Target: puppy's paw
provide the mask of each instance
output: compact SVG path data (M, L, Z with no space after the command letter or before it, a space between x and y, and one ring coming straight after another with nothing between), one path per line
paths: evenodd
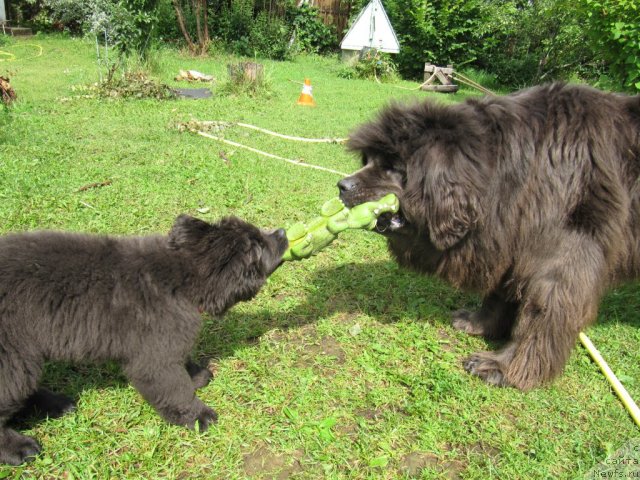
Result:
M6 430L0 434L0 463L16 466L33 460L41 452L41 446L35 439L20 434L12 430Z
M197 429L199 432L203 432L207 430L210 424L217 423L218 416L216 412L212 409L208 407L204 407L196 418L197 425L198 425ZM194 423L194 429L196 428Z
M502 367L495 357L495 354L488 352L480 352L468 357L463 363L465 370L473 375L477 376L489 384L497 386L510 386L509 382L507 381L503 372Z

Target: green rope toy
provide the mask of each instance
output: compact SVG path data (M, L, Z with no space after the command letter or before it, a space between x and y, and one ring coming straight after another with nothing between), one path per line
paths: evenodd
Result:
M350 209L346 207L338 197L332 199L324 203L321 209L321 216L314 218L309 224L297 223L287 229L287 236L290 245L282 258L287 261L305 259L317 253L331 243L339 233L347 229L365 229L370 230L374 228L380 215L384 213L397 213L399 208L398 198L393 194L389 194L377 201L367 202L356 206Z

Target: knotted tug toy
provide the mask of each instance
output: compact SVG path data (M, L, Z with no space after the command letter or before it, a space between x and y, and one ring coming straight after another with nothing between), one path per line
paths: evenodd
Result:
M287 228L287 235L289 246L282 259L288 261L304 259L316 254L332 242L339 233L347 229L363 229L372 230L376 225L379 216L384 213L397 213L399 209L399 200L394 194L389 194L377 201L367 202L356 206L350 209L346 207L338 197L325 202L321 208L321 216L315 218L308 223L297 223Z

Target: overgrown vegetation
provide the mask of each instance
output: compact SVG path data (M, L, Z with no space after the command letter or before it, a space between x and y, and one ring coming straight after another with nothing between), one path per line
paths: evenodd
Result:
M587 15L589 32L597 50L608 60L613 75L626 87L640 91L640 8L636 0L581 0Z
M405 78L417 80L421 78L425 62L484 70L498 79L502 85L511 89L558 79L584 81L615 89L640 90L640 55L638 49L640 38L640 12L634 0L541 0L525 2L517 0L385 0L384 4L401 44L401 51L393 60L399 74ZM337 51L339 39L335 30L323 24L316 8L291 0L130 0L30 0L26 2L10 2L11 15L34 22L38 28L64 29L76 34L92 32L102 39L115 44L122 53L132 52L144 56L153 43L171 41L185 45L192 54L203 55L225 52L253 58L290 59L301 53L331 53ZM368 1L364 0L353 0L351 7L352 21ZM345 70L345 75L356 77L368 73ZM370 70L371 64L364 64L359 69Z
M227 65L227 78L217 87L217 93L221 95L235 96L244 95L251 97L269 98L273 92L268 76L264 71L263 65L252 62L241 62L237 63L232 63Z
M73 33L89 33L99 38L101 42L105 42L115 47L121 55L136 54L144 57L151 44L153 31L157 21L157 12L158 0L85 0L81 1L71 0L42 0L42 9L35 19L41 27L60 28L67 29Z
M174 90L169 86L149 77L145 72L141 71L124 72L120 74L113 68L103 81L88 87L88 91L96 94L97 96L105 98L123 98L121 99L133 98L137 99L150 98L161 100L177 98Z
M441 65L452 64L457 67L471 66L485 70L497 76L502 84L514 88L535 84L544 81L577 77L588 79L598 78L602 72L602 63L598 61L598 54L589 44L585 28L585 16L575 9L575 3L569 0L540 0L535 2L467 0L436 0L428 2L417 0L387 0L389 16L401 40L402 48L398 58L399 71L405 76L419 78L425 62Z
M338 72L338 76L349 79L354 78L366 79L380 81L394 81L398 79L397 68L390 55L373 49L368 49L362 53L359 59L352 65L345 66Z
M363 480L462 478L469 480L543 478L566 479L585 478L590 469L639 433L603 376L579 346L573 351L564 374L551 385L526 393L506 388L493 388L464 372L461 361L470 353L499 347L455 330L448 323L452 309L478 307L478 298L402 269L390 259L383 238L364 231L345 234L317 257L279 267L255 300L237 305L223 318L207 318L194 355L208 362L216 378L197 395L221 414L219 424L203 434L166 424L127 382L116 365L48 364L43 384L78 400L78 410L61 418L27 422L22 431L41 440L45 451L31 464L16 468L0 466L0 478L50 478L251 479L267 478ZM429 98L443 102L460 101L470 94L468 89L449 96L399 89L416 83L379 83L360 79L344 80L334 74L341 66L337 59L301 55L293 62L264 60L273 96L218 95L206 100L185 100L73 98L72 86L95 82L95 41L42 35L35 39L45 50L41 57L16 57L11 82L18 94L7 125L0 125L0 232L46 229L133 235L167 232L177 214L186 213L210 220L233 214L268 229L315 217L323 202L337 194L337 176L264 157L176 129L174 124L194 120L224 120L230 125L214 134L277 155L348 172L359 168L360 160L346 152L343 145L292 142L233 126L238 121L295 136L342 138L389 102ZM610 292L599 311L599 323L588 330L589 335L636 400L640 396L640 291L636 283ZM240 59L220 54L216 61L164 48L154 73L159 82L171 84L178 69L195 69L225 79L227 65ZM295 106L301 86L288 80L312 77L317 108Z

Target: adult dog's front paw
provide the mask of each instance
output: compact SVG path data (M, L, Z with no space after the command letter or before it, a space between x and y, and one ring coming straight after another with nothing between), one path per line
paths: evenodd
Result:
M495 357L495 354L491 352L479 352L467 358L463 364L466 371L474 375L479 377L489 384L497 386L509 386L509 382L507 381L503 372L503 368Z
M34 460L35 456L39 454L41 450L40 444L34 439L30 437L22 435L12 430L6 430L0 433L0 463L2 463L16 466L26 462Z
M203 432L208 429L209 425L217 422L218 416L216 412L212 409L208 407L204 407L201 411L199 415L197 416L196 420L198 424L198 431Z

